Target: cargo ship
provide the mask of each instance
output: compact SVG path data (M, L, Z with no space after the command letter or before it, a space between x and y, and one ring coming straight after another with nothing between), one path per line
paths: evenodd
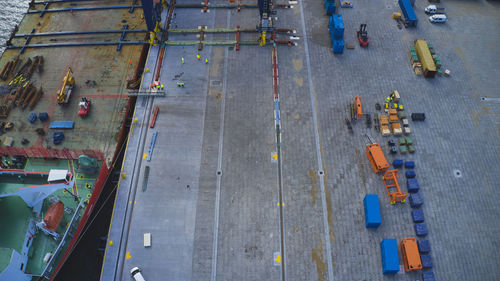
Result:
M0 280L53 280L85 232L90 215L98 209L97 202L120 153L124 151L126 144L126 124L133 111L135 99L129 95L129 90L136 88L140 81L141 71L149 46L141 6L132 1L31 1L29 8L21 22L12 33L0 61L0 227Z

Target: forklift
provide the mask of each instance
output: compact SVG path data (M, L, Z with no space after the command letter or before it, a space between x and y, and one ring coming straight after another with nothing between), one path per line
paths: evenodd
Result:
M369 43L369 41L366 29L366 24L361 24L360 27L359 31L357 31L357 36L361 47L368 47Z

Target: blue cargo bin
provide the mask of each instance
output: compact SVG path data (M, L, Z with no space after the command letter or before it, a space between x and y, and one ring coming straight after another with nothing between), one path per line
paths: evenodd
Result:
M419 186L418 182L416 178L411 178L407 179L407 186L408 192L413 193L417 193L419 190Z
M417 245L420 253L429 253L431 250L430 241L425 239L423 240L417 240Z

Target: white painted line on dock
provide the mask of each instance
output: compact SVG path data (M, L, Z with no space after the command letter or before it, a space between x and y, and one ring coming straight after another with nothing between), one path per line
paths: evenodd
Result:
M333 274L332 257L330 235L330 228L328 224L328 212L326 200L325 185L324 174L322 164L322 158L320 148L320 141L316 103L312 81L310 57L309 53L307 35L303 5L302 0L299 3L301 18L301 22L303 34L304 49L306 58L306 62L308 74L308 80L311 103L316 146L316 152L317 156L320 181L321 194L323 213L324 234L325 238L328 272L328 280L333 281Z
M222 159L224 135L224 129L225 101L227 93L227 83L228 61L228 48L225 48L224 67L223 79L222 84L222 95L221 106L220 125L219 140L218 155L217 172L216 191L215 210L214 231L213 244L212 267L212 272L211 281L216 281L217 267L218 236L220 205L221 180L222 174ZM230 22L230 12L228 9L227 14L227 18L226 27L229 28Z

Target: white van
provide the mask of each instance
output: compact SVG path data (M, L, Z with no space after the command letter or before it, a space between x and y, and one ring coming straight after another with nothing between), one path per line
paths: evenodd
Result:
M132 268L130 272L135 281L145 281L144 277L142 276L141 271L138 267L133 267L135 268Z
M433 15L429 17L429 21L432 23L442 23L446 22L447 18L446 15L442 14L435 14L437 15Z

